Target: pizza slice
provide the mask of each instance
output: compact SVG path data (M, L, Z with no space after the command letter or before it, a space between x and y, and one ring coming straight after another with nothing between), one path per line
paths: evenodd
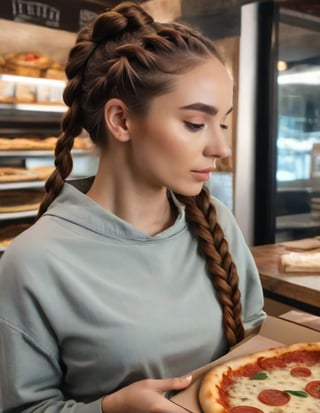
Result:
M320 413L320 342L317 343L302 343L270 349L232 360L227 363L216 367L206 374L201 383L199 391L199 401L204 413L294 413L298 412L309 413Z

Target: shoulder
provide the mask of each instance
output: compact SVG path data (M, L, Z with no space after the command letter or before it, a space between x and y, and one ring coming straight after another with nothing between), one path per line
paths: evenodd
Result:
M16 237L15 238L8 247L3 255L3 259L7 256L15 256L20 259L25 259L28 257L33 258L33 251L37 251L42 249L46 247L46 235L48 232L45 224L42 218Z
M45 276L47 272L47 263L52 253L52 242L50 241L51 225L50 220L42 218L15 238L5 251L0 260L0 287L3 283L8 284L22 284L26 282L30 285L32 282L37 283L37 275L41 274Z
M212 195L210 195L210 199L212 204L215 206L217 213L218 217L222 219L226 219L230 220L234 223L236 223L236 219L233 210L228 206L223 201Z
M224 234L224 237L228 243L229 250L236 264L241 279L244 274L246 279L250 273L256 273L256 266L249 248L239 226L238 225L235 217L230 209L220 201L213 197L211 197L211 201L215 207L217 215L217 221L221 228Z
M235 217L233 213L229 207L228 207L222 202L214 196L210 196L211 203L215 208L217 216L217 220L219 224L224 232L226 238L230 238L239 237L242 239L242 234Z
M217 214L221 215L223 217L225 216L234 218L232 210L227 206L220 200L214 196L210 194L210 198L211 202L215 207L217 211Z

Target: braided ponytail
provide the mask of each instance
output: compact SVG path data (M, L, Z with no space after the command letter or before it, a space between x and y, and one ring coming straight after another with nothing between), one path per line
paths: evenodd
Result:
M241 308L239 284L238 276L236 268L233 262L222 230L216 219L216 212L214 207L210 200L208 189L204 186L199 195L195 197L187 197L176 194L177 198L186 205L186 215L188 221L198 238L199 249L206 260L206 265L213 284L217 292L222 309L223 315L223 324L226 337L230 347L239 341L244 337L244 330L241 319Z
M64 101L69 107L62 121L62 128L63 132L57 142L55 150L55 169L45 184L46 193L40 205L37 217L38 219L45 213L49 206L60 193L66 179L72 171L73 163L71 152L74 142L74 138L82 132L82 110L78 99L79 95L80 86L82 79L78 69L76 72L73 67L73 71L76 73L70 80L64 91ZM79 61L77 61L75 67L79 66ZM88 56L83 56L84 60L86 60ZM68 75L68 67L66 71Z

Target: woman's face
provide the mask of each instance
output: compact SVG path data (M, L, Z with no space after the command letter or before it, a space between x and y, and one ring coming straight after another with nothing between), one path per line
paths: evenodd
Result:
M172 91L156 98L152 101L147 116L142 119L128 117L127 125L130 136L130 166L132 173L141 184L158 188L169 188L178 193L185 195L195 195L199 193L205 181L209 179L209 174L215 169L215 159L230 156L230 149L227 144L225 135L226 123L226 117L232 108L233 84L223 64L213 56L185 74L178 75Z

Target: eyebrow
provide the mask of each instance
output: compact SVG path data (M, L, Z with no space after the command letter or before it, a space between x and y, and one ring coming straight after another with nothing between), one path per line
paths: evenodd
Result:
M180 108L180 109L187 110L194 110L206 113L210 115L215 115L218 113L218 109L214 106L209 105L202 103L198 102L200 103L195 103L181 107ZM226 113L225 115L228 115L233 109L233 107L230 107L230 108Z

